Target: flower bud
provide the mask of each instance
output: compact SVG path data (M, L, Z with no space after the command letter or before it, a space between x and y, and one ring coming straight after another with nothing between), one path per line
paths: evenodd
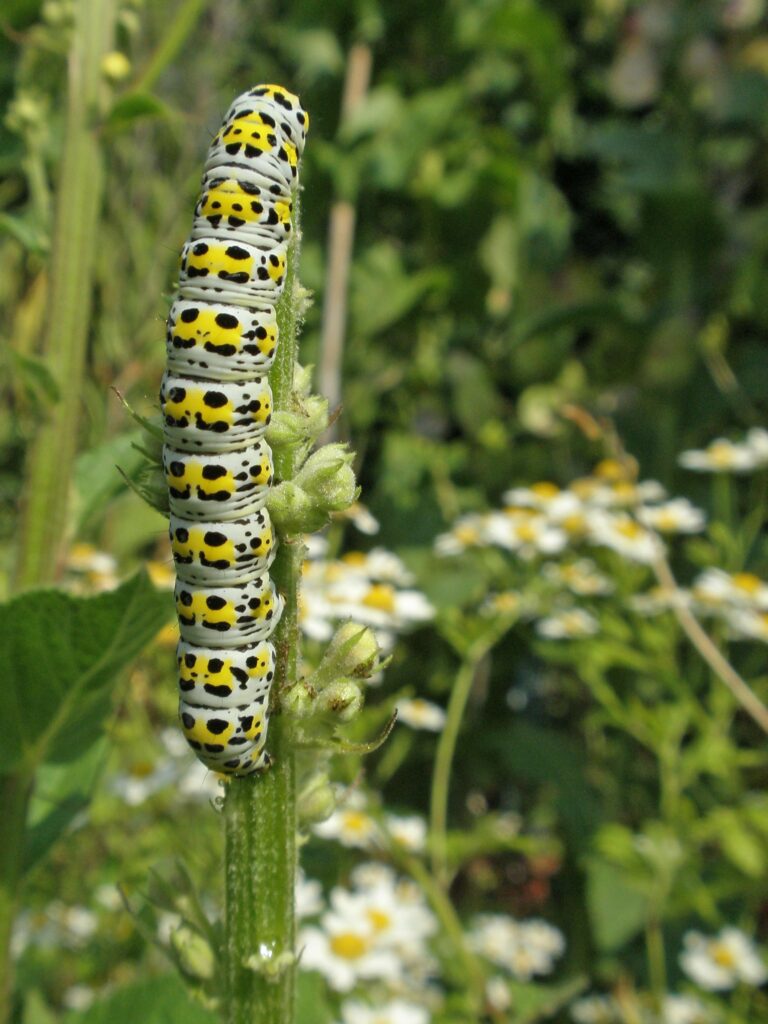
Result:
M316 824L328 819L337 806L336 793L326 772L319 772L310 778L300 792L297 799L297 811L299 821L303 824Z
M321 690L333 680L343 676L366 679L380 669L380 661L381 649L372 628L348 620L338 628L326 650L316 672L311 676L311 682L317 690Z
M344 510L355 501L359 492L351 465L354 455L342 444L335 443L326 445L314 452L307 460L295 479L295 483L314 499L318 507L329 513Z
M269 514L280 534L288 536L314 532L327 524L328 516L304 490L293 481L285 481L271 490L267 503Z
M203 980L209 980L215 976L215 958L211 947L204 937L187 925L183 924L171 932L170 941L171 945L177 956L184 973Z
M352 679L339 679L328 685L317 697L316 706L319 712L332 716L341 722L348 723L358 716L363 707L364 699L361 687Z
M281 696L281 709L287 714L295 718L308 718L314 713L316 696L315 691L300 681L293 686Z
M101 71L105 78L111 82L118 83L127 78L131 72L131 63L125 54L116 50L108 52L102 59L101 64Z

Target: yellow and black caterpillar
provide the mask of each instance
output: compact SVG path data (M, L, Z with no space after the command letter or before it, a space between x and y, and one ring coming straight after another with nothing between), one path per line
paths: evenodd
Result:
M275 666L275 649L269 641L282 613L282 600L268 574L277 544L265 505L273 479L272 454L263 437L271 418L272 396L267 376L275 358L278 340L275 304L284 287L294 188L309 119L296 97L277 85L259 85L235 99L209 149L191 235L182 249L178 287L167 321L167 368L159 392L164 425L163 467L169 490L170 538L177 575L175 594L181 637L177 651L181 723L188 742L202 762L218 772L244 776L264 767L270 688Z

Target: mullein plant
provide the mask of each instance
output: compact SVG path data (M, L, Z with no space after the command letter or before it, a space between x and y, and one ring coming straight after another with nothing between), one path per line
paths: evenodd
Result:
M342 623L313 673L300 678L299 588L305 552L304 535L326 527L333 515L350 507L358 497L350 450L337 442L314 448L329 424L328 402L310 392L310 371L297 363L298 334L309 296L297 279L300 246L298 177L294 174L290 192L292 210L282 287L274 308L279 342L269 378L274 408L265 436L274 462L274 480L265 505L279 542L271 576L285 606L272 638L277 655L270 697L269 766L241 777L230 773L221 778L227 789L224 799L226 919L223 930L209 924L192 892L185 893L184 905L199 907L176 933L170 952L181 972L208 1004L221 1010L228 1024L289 1024L294 1018L296 959L295 891L297 868L297 837L300 827L326 818L333 811L334 797L326 765L332 754L347 750L359 754L375 748L387 734L370 744L346 743L338 730L360 714L365 681L381 670L384 660L371 628L350 622ZM142 451L147 461L139 480L130 482L143 498L166 515L171 515L162 452L163 429L160 423L132 414L147 430ZM287 97L279 87L267 87Z

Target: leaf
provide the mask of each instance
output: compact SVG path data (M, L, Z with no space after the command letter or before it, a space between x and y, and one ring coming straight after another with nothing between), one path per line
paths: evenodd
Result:
M59 401L60 393L58 384L45 363L40 359L20 354L13 350L9 350L14 372L20 377L31 398L44 399L46 405L54 404Z
M65 1014L62 1024L164 1024L218 1024L218 1016L192 1000L189 996L181 980L175 975L166 975L120 988L106 999L100 1001L85 1011Z
M82 757L70 763L57 765L43 764L37 772L26 831L23 869L27 873L42 859L61 836L68 831L74 820L90 803L94 787L105 761L106 747L103 741L90 746Z
M94 597L78 598L56 590L28 591L4 605L0 611L0 670L5 683L4 704L4 741L0 749L0 771L9 771L19 766L30 772L43 761L72 761L96 740L109 710L113 681L172 614L172 602L169 593L154 590L145 573L139 573L114 591Z
M590 859L587 868L587 904L597 946L604 952L612 952L618 950L637 934L644 925L648 911L648 900L641 892L626 883L626 871L600 860Z
M298 975L297 991L296 1024L331 1024L335 1017L327 1003L327 986L323 977L315 972L301 971Z
M170 116L170 112L167 106L151 94L138 92L126 94L117 101L108 114L106 121L107 126L113 129L122 129L130 127L136 120L152 118L166 118Z
M512 981L508 982L512 1004L509 1019L514 1024L529 1024L550 1017L567 1004L586 988L589 980L584 976L578 976L558 984L546 986L541 984Z
M14 238L26 249L35 254L46 254L50 245L50 239L39 227L28 220L12 216L6 213L0 213L0 232L6 232Z
M122 434L81 454L76 460L74 481L77 498L76 511L76 533L80 533L105 507L109 501L124 490L125 484L121 471L127 477L129 484L137 479L146 460L144 456L135 448L135 444L143 439L144 433L138 430L127 434Z

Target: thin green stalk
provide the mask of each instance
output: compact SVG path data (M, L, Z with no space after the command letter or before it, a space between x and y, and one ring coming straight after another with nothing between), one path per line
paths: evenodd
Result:
M454 754L466 706L478 666L488 649L488 645L484 643L468 650L459 668L448 705L446 723L438 743L432 780L430 810L430 848L433 875L442 886L447 887L449 880L447 857L447 816L450 781Z
M225 926L226 1024L293 1024L295 999L295 881L297 861L295 759L289 721L280 714L280 694L296 681L299 655L298 592L304 548L300 540L283 538L271 574L286 603L275 637L277 657L269 741L274 763L268 771L246 779L231 779L225 804L226 856L226 921ZM270 376L275 410L292 408L294 367L297 353L297 324L295 286L299 247L298 199L295 195L294 241L289 248L285 290L277 308L279 336L278 355ZM289 480L295 469L292 453L275 452L276 477Z
M657 1012L660 1011L667 990L666 965L663 932L658 914L654 911L646 922L645 932L646 948L648 962L650 986Z
M10 944L18 897L18 891L22 868L24 844L24 833L32 785L30 777L13 774L0 777L0 806L3 810L3 840L0 844L0 1024L10 1020L12 984L12 965L10 955Z
M31 447L20 530L21 537L15 582L19 590L54 579L67 523L67 498L76 448L90 313L98 215L103 191L102 153L98 133L99 102L103 86L101 60L112 44L114 17L113 0L77 0L72 46L69 55L67 109L61 169L57 187L47 317L41 354L58 386L60 397L50 410L41 409L42 424Z

